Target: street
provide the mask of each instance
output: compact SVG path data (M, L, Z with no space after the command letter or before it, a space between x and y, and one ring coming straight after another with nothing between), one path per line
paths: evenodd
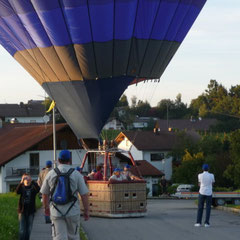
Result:
M196 221L197 207L193 200L148 200L148 213L146 217L138 218L111 219L107 218L100 218L92 217L89 221L85 222L82 219L82 225L88 236L89 240L117 240L121 239L130 240L190 240L235 240L239 239L240 225L240 216L237 214L226 212L220 210L212 209L210 222L211 226L210 228L200 227L194 227L195 219ZM203 217L205 217L205 211Z

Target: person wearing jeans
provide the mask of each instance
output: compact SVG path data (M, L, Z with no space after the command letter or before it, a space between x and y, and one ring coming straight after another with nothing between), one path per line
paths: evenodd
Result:
M29 240L32 228L34 216L34 214L36 210L35 202L36 196L40 189L40 188L36 182L32 181L31 176L28 174L24 174L22 177L21 181L17 187L16 190L17 194L21 194L20 195L18 206L19 226L19 240Z
M34 214L26 215L22 213L20 213L19 216L19 240L25 240L30 239L30 236L33 224L34 216Z
M206 203L206 213L204 225L205 227L209 227L210 225L210 221L209 223L211 210L212 198L212 186L215 181L214 176L214 175L208 172L209 168L208 164L203 164L203 173L199 174L198 176L198 180L200 187L199 192L198 203L197 220L195 225L193 226L198 227L200 227L202 223L202 218L204 206L205 201Z

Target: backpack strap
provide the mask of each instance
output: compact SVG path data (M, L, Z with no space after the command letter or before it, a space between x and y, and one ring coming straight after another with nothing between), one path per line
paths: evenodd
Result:
M52 201L52 203L53 207L63 216L61 217L65 217L68 213L72 207L73 207L77 200L77 199L78 198L73 195L77 192L75 191L76 192L72 193L72 197L73 201L71 205L68 209L64 215ZM60 176L61 174L60 170L56 167L57 168L54 168L55 173L56 171L57 177L53 191L53 193L56 187L56 184L57 180ZM70 176L74 171L75 169L74 168L70 168L66 174L66 176L70 177ZM70 179L69 177L69 181L70 183Z

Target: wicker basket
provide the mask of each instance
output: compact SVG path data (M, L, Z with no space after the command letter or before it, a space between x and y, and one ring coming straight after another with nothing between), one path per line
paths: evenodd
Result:
M89 189L89 211L91 216L112 217L138 217L146 215L146 182L144 181L118 182L110 183L107 181L88 181L87 185Z

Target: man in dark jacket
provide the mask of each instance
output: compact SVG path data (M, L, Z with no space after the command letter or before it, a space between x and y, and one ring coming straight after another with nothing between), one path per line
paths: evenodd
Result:
M30 235L32 228L33 221L34 217L34 214L36 210L35 201L36 196L40 189L37 183L33 181L32 180L30 175L25 173L22 177L21 181L17 187L16 190L17 194L21 194L20 195L18 206L19 224L19 240L28 240L30 239Z

